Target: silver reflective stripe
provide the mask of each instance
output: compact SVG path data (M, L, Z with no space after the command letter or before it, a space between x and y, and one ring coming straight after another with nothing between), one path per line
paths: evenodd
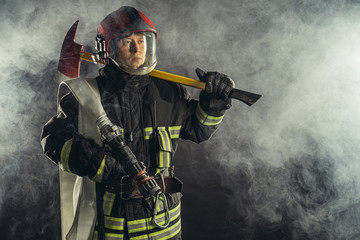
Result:
M155 232L152 233L130 238L132 240L138 240L149 239L149 237L153 240L164 240L169 239L173 237L178 234L181 230L181 219L179 218L177 222L173 225L165 229Z
M173 139L179 138L180 130L181 130L181 126L169 126L168 129L170 134L170 138ZM144 128L144 136L145 140L148 140L152 138L152 134L154 133L154 128L152 127L146 127L148 128ZM160 128L164 128L165 130L165 127L158 127Z
M105 228L109 229L118 230L124 230L124 218L118 218L106 216L104 216Z
M168 132L167 132L165 127L158 127L159 135L160 133L161 139L162 149L165 151L171 151L172 149L170 138Z
M181 219L179 218L177 222L173 225L165 229L164 230L149 234L151 238L151 239L158 240L164 240L169 239L173 237L178 234L181 230Z
M101 182L103 177L104 172L104 168L106 161L106 155L104 155L104 157L99 167L97 172L93 178L91 179L96 182Z
M60 160L61 162L60 167L63 171L70 172L71 172L69 166L69 157L71 149L72 143L73 143L73 139L71 137L71 139L65 142L61 151Z
M181 127L182 126L171 126L169 127L157 127L157 131L159 138L160 149L158 153L157 162L157 167L160 168L166 168L170 167L171 163L171 159L172 145L171 139L175 139L179 138ZM144 136L145 140L148 140L152 138L155 131L155 128L151 127L146 127L148 128L144 128Z
M123 239L123 234L109 233L105 233L105 240L118 240Z
M115 198L115 194L109 192L105 192L103 200L103 210L105 215L110 215L111 213L111 212Z
M148 128L144 128L144 136L145 140L149 140L151 137L154 131L154 128L152 127L146 127Z
M162 168L165 167L170 167L170 163L171 157L170 153L172 150L171 141L168 132L167 132L165 127L158 127L158 131L161 139L161 149L163 149L159 151L159 160L158 167Z
M181 126L170 126L169 129L170 134L170 138L173 139L179 138L179 137Z
M145 218L147 219L142 219L138 220L130 221L127 222L128 228L128 232L131 233L141 232L141 231L154 229L157 228L155 225L152 225L152 218ZM169 211L170 215L170 220L171 222L178 218L180 215L181 204L180 203L173 209ZM164 213L158 214L156 217L158 223L162 225L165 224L165 211Z
M170 158L171 160L170 152L160 150L159 153L159 160L158 167L162 168L166 168L170 167Z
M197 118L201 124L206 125L204 126L209 126L216 125L220 124L224 116L216 117L209 115L202 109L199 103L198 102L197 108L195 113Z

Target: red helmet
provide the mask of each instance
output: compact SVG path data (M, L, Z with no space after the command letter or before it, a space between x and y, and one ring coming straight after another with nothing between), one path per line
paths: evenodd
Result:
M121 69L131 74L138 75L146 74L153 70L157 62L156 57L156 41L157 33L155 28L151 21L142 13L132 7L124 6L106 16L101 22L98 32L99 34L97 40L98 50L104 52L104 60L107 64L110 58L111 59L118 64ZM145 35L146 39L146 59L144 64L136 70L127 68L127 66L120 64L116 59L117 50L115 42L119 39L124 38L124 35L131 34L134 33L141 33ZM99 43L99 37L101 42L103 43ZM103 45L103 47L99 47L99 45Z

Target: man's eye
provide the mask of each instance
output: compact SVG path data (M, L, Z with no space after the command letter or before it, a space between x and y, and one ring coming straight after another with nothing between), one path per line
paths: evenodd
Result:
M123 41L123 45L129 45L131 42L131 40L123 40L122 43Z

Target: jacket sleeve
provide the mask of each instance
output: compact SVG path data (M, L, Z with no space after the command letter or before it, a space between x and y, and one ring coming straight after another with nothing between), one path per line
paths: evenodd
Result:
M73 94L70 93L61 99L58 114L48 121L43 128L41 136L41 144L45 155L58 165L62 170L73 173L80 176L87 176L91 179L97 182L102 182L111 184L120 182L121 177L125 175L125 173L118 161L108 154L105 154L104 148L100 146L93 140L85 138L78 133L78 104Z
M214 98L212 95L208 94L204 91L201 90L199 100L190 100L185 88L181 87L181 96L186 101L185 105L184 103L185 109L184 119L180 133L180 138L190 140L199 143L203 141L208 140L215 132L218 128L225 114L225 111L231 107L231 100L230 98L226 101L219 99Z

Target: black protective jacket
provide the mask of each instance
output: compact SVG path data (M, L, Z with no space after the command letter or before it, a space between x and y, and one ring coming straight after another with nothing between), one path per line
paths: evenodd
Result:
M159 169L169 169L172 165L171 159L176 150L179 139L187 139L198 143L210 138L219 125L225 112L231 105L229 101L218 100L202 91L200 95L200 101L189 99L186 89L179 85L145 75L139 76L132 76L124 73L111 63L104 68L100 70L100 75L96 79L99 89L102 105L110 120L121 128L124 139L139 161L143 161L147 167L150 174L154 174ZM61 99L59 114L51 119L44 127L41 138L43 150L47 156L64 170L80 176L86 176L97 182L98 202L103 208L106 223L106 217L124 218L129 222L122 227L117 228L118 232L113 229L105 229L105 232L109 232L126 238L147 235L156 239L160 230L152 227L137 226L137 221L151 217L151 203L147 202L144 206L144 199L137 199L124 201L116 194L107 192L105 186L118 184L126 174L118 161L111 156L106 147L97 145L94 141L86 139L77 133L78 115L78 104L74 96L70 93ZM180 235L180 212L174 211L171 219L170 230L159 237L168 234L169 239L178 239ZM169 195L168 202L172 210L179 208L181 193ZM139 207L145 209L140 211ZM109 205L108 200L112 199Z

